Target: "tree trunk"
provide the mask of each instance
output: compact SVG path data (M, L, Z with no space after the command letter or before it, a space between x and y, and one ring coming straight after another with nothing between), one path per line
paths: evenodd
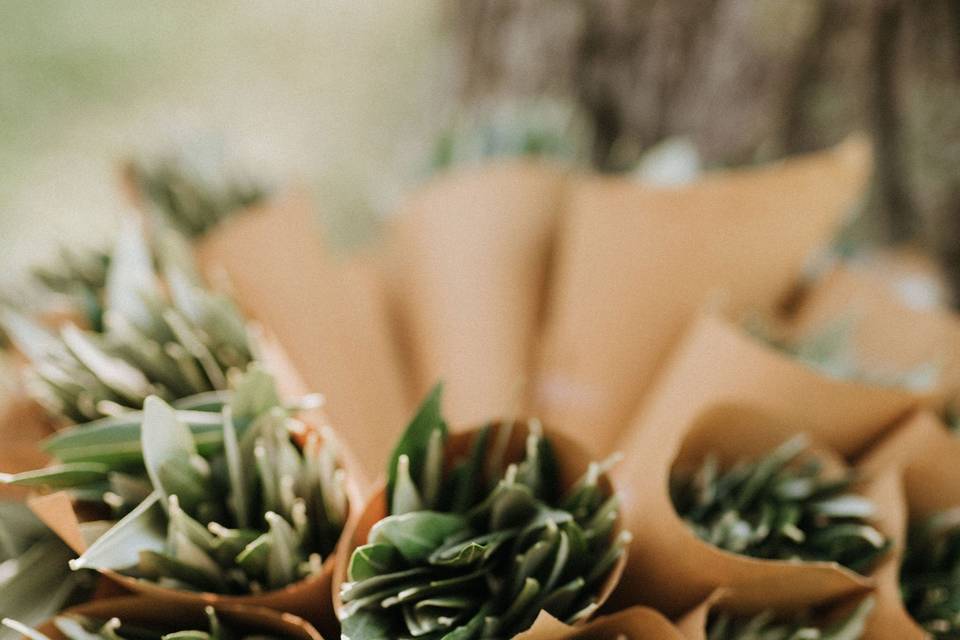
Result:
M596 168L613 171L632 165L644 150L667 137L680 135L692 140L708 166L744 165L829 146L856 130L868 130L875 139L876 171L866 220L876 239L892 242L918 241L939 256L951 276L955 292L960 291L960 2L953 0L552 0L464 0L451 17L457 37L463 79L461 97L466 103L526 100L545 96L573 103L583 111L593 131L592 158Z

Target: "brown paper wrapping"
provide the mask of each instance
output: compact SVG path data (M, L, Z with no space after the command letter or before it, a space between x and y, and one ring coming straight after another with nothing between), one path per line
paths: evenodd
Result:
M333 579L334 607L339 617L343 613L343 604L339 596L341 587L347 580L347 570L352 552L367 542L370 531L376 523L388 515L386 487L382 484L355 519L351 520L343 536L343 542L338 548L337 564ZM558 465L561 487L568 488L586 472L590 461L583 448L568 438L547 429L545 433L553 449ZM503 459L509 463L521 460L524 456L526 439L529 433L529 428L526 422L515 422ZM447 443L446 460L453 460L466 456L479 428L452 434ZM603 606L619 583L626 561L625 556L615 565L598 594L597 604ZM531 630L543 634L542 628L551 629L559 622L549 616L540 616ZM493 425L490 442L494 442L501 425L497 423ZM606 477L601 480L606 491L613 492L613 487ZM622 529L622 516L614 528L613 536L617 535ZM531 637L549 637L536 635Z
M936 388L940 393L952 398L960 391L960 318L945 309L914 308L899 298L881 273L873 273L851 265L834 268L807 296L794 321L794 331L800 334L816 330L839 320L849 318L854 324L851 339L858 362L866 368L890 373L907 372L923 365L935 365L939 372Z
M752 558L723 551L699 539L675 511L667 488L673 468L694 468L712 451L726 464L747 457L755 457L771 450L801 430L783 418L746 405L720 404L705 409L684 424L671 419L637 428L623 448L628 463L620 465L611 473L623 496L625 526L635 535L622 585L614 597L616 604L647 604L673 616L689 610L718 588L729 588L735 595L737 606L786 610L803 608L870 589L874 581L833 563L818 562L803 563ZM875 525L886 532L889 491L896 477L887 474L870 479L861 490L875 500L881 516ZM842 458L827 447L816 445L812 447L830 471L846 468Z
M320 573L281 589L254 595L229 595L176 590L160 586L150 581L133 578L111 570L100 571L103 575L133 593L190 605L203 604L251 605L290 613L304 618L330 637L338 637L339 629L333 610L331 583L339 547L344 545L346 534L357 508L362 502L360 488L349 476L355 464L345 451L339 463L348 471L347 491L349 502L348 522L337 546L324 560ZM27 502L34 513L78 554L82 554L88 546L80 530L81 517L66 491L34 497ZM300 416L311 425L322 425L323 413L308 414ZM335 437L337 435L324 430L323 437Z
M513 160L467 169L461 168L434 181L409 202L392 223L388 240L390 255L385 265L401 341L409 349L414 373L414 394L420 398L439 379L446 381L445 410L452 424L476 424L490 416L517 411L522 389L530 375L535 337L539 328L547 280L548 259L564 186L564 174L560 169L531 161Z
M645 428L668 429L687 424L705 407L717 402L733 402L754 406L784 419L845 456L850 456L863 450L915 407L926 402L936 404L932 397L903 390L830 377L749 335L740 327L716 314L705 313L697 318L662 370L642 409L617 446L622 451L629 452L634 432Z
M750 309L769 310L791 289L811 255L829 240L860 193L870 171L870 148L864 140L854 138L835 148L758 168L716 172L684 188L643 186L622 178L593 176L572 183L559 239L555 282L552 289L534 391L534 413L558 428L581 439L596 451L606 452L629 420L665 355L681 334L685 325L710 297L719 294L734 314Z
M182 602L141 596L128 596L98 600L70 608L63 613L105 620L116 617L126 624L167 627L175 623L177 630L187 630L192 624L197 629L207 629L208 623L201 603L186 605ZM324 640L319 632L306 621L290 613L283 613L262 607L224 603L215 603L214 607L220 621L243 629L245 633L257 633L277 636L291 640ZM38 629L52 640L67 640L51 620Z
M628 640L683 640L684 635L659 612L645 607L632 607L610 615L601 617L581 627L572 627L557 620L544 611L540 615L530 630L514 636L514 640L617 640L621 638Z
M860 466L869 471L895 469L898 481L894 489L899 495L899 508L891 514L896 545L891 556L877 573L877 606L870 619L865 638L869 640L922 640L928 637L905 610L900 597L899 584L899 572L909 519L922 518L938 511L960 505L960 442L932 412L923 411L918 413L866 455Z
M3 405L0 417L0 472L17 473L42 467L47 463L48 457L40 447L40 442L53 433L53 427L42 408L24 394L16 393ZM0 500L11 499L23 500L28 494L29 488L0 485Z
M403 387L401 370L391 341L383 295L370 271L346 267L332 258L325 247L305 196L292 196L232 217L197 244L196 253L203 270L215 281L225 280L242 310L276 336L309 389L322 392L327 399L326 410L348 446L360 454L365 487L388 458L390 445L405 425L410 411Z

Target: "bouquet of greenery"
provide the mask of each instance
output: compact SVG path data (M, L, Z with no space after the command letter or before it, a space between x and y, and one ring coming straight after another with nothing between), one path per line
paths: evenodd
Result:
M163 221L189 237L202 236L228 217L257 205L268 197L270 189L244 173L229 166L221 149L208 145L202 149L203 153L169 153L154 157L141 157L130 162L127 167L127 176L133 188L152 212L158 215Z
M711 615L707 623L706 640L858 640L863 637L866 621L874 606L874 598L865 598L858 606L837 621L824 625L812 620L809 615L777 616L773 611L766 611L753 616L738 616L723 612Z
M228 595L267 594L308 578L313 582L332 573L332 555L349 512L347 481L329 431L303 422L281 403L272 378L256 367L246 373L219 412L179 411L154 395L148 398L138 424L112 422L79 431L56 442L54 449L70 460L44 469L5 477L6 482L71 489L79 501L99 501L123 516L70 565L74 568L106 571L135 591L150 583L175 592L209 592ZM183 418L204 416L192 425Z
M766 455L754 460L744 460L724 470L716 457L710 455L694 473L675 473L671 479L671 496L677 511L700 538L722 549L759 558L837 562L864 574L889 550L890 541L870 523L876 512L872 501L852 491L855 477L850 473L839 477L827 476L820 461L808 452L809 442L805 436L798 434Z
M102 305L102 331L85 330L68 322L53 334L25 315L8 309L0 319L14 344L29 362L27 375L37 399L56 416L72 422L83 422L141 407L145 398L153 393L170 401L201 393L227 390L231 371L244 369L253 359L253 344L244 320L229 298L204 289L183 239L168 230L157 229L153 248L135 219L131 218L119 235L108 262L103 291L96 293L90 288L91 305Z
M630 535L618 529L619 500L604 478L608 463L590 463L580 480L567 483L573 463L584 460L545 435L537 422L492 424L470 434L450 436L440 411L441 387L437 387L429 394L396 447L390 462L387 487L368 504L348 539L355 548L341 547L340 613L344 638L434 638L438 639L507 638L531 626L541 609L570 624L582 623L593 614L613 588Z

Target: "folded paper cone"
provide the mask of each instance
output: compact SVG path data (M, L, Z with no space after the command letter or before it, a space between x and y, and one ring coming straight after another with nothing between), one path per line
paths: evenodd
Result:
M689 610L719 588L730 588L740 606L784 610L806 607L872 588L873 580L834 563L757 559L724 551L700 539L676 511L669 492L670 476L675 469L687 469L702 461L710 453L717 455L722 465L757 456L772 450L801 431L778 416L774 417L758 409L741 405L714 405L683 424L672 420L642 425L624 445L625 462L611 472L623 498L625 527L634 534L622 585L615 596L616 604L647 604L673 616ZM840 472L847 468L841 457L826 447L814 445L810 450L817 454L827 472ZM876 500L878 513L885 514L884 489L894 480L883 477L871 480L861 491ZM875 524L882 530L886 523L882 519Z
M794 331L801 335L837 321L848 320L852 323L851 341L858 363L867 369L893 373L904 373L926 365L937 368L935 389L942 395L953 398L960 389L960 318L948 310L921 306L918 300L911 305L909 297L899 297L889 282L884 280L882 276L851 265L835 268L818 283L804 300L794 321Z
M870 172L870 146L858 137L830 150L758 168L716 172L689 186L667 188L639 185L625 178L592 176L571 183L556 258L556 276L551 288L543 346L534 383L532 413L587 444L595 451L606 453L629 420L658 368L687 323L711 296L720 295L734 314L750 309L771 310L794 285L811 255L828 242L860 194Z
M438 380L444 380L446 387L445 409L452 424L475 424L488 417L519 409L520 393L530 375L534 344L541 319L551 243L564 185L564 173L558 168L529 161L516 160L460 170L439 177L408 202L391 226L387 280L402 343L407 344L413 361L415 397L421 397Z
M76 615L104 621L117 617L125 624L153 626L174 630L207 630L209 622L204 612L204 605L200 603L185 604L177 601L143 596L128 596L99 600L76 606L65 611L63 615ZM221 602L213 604L218 617L222 622L240 629L246 634L272 635L289 640L324 640L319 632L306 621L290 613L276 611L262 607ZM67 640L51 620L38 629L52 640Z
M864 637L870 640L922 640L930 636L912 619L902 603L899 578L908 524L912 518L923 518L941 510L960 506L960 442L932 412L924 411L918 413L866 455L860 466L869 472L884 470L895 470L898 481L895 488L899 498L899 508L893 513L895 544L893 552L877 573L877 606L870 620Z
M614 640L622 637L628 640L683 640L684 635L659 612L645 607L632 607L607 616L601 617L585 625L578 627L567 625L554 618L543 610L531 629L515 636L513 640Z
M5 403L0 414L0 462L0 473L17 473L41 467L47 463L48 457L41 449L40 444L42 440L53 433L53 428L43 409L32 400L24 395L17 393L9 398ZM29 492L28 488L0 485L0 499L24 499Z
M404 426L409 412L398 361L390 337L384 301L375 281L368 272L352 269L334 260L325 247L305 196L289 197L232 217L196 244L197 261L213 280L224 280L245 314L263 324L280 342L309 389L321 390L327 399L326 410L339 429L346 444L362 455L363 472L373 479L388 457L389 447Z
M731 402L753 406L788 420L799 431L805 431L845 456L850 456L862 451L917 406L932 400L929 395L905 390L830 377L749 335L744 329L718 315L706 313L697 319L665 365L633 424L624 432L622 442L629 441L635 431L650 425L681 425L689 423L703 408L718 402ZM616 448L626 451L629 445L621 444Z
M385 485L381 487L367 502L363 510L348 523L337 551L337 562L333 580L334 607L339 617L343 615L344 606L340 597L341 588L347 581L347 571L352 553L358 547L366 544L371 530L376 523L389 515ZM591 461L581 446L568 438L545 429L544 434L552 447L557 463L562 493L570 488L586 471ZM509 463L523 460L529 428L526 422L515 422L505 449L504 462ZM449 462L468 455L472 443L480 429L472 429L451 434L446 444L445 459ZM627 559L622 556L605 580L598 593L597 602L598 608L606 602L619 582ZM541 634L543 626L549 629L556 621L550 616L541 616L530 630ZM599 484L609 496L615 490L605 475ZM491 423L491 442L495 442L502 423ZM615 537L622 529L623 517L619 517L610 536Z
M147 580L131 577L112 570L101 570L100 573L133 593L188 604L223 604L252 605L293 614L309 621L325 634L335 637L340 632L332 607L331 581L335 567L338 550L345 542L349 523L344 529L336 547L324 560L320 573L277 590L257 594L235 595L208 593L171 589ZM66 491L33 497L27 503L38 517L80 556L88 546L80 528L82 519ZM357 508L362 502L360 489L349 477L350 459L340 459L340 465L347 470L348 522L353 520ZM309 414L303 417L309 420Z

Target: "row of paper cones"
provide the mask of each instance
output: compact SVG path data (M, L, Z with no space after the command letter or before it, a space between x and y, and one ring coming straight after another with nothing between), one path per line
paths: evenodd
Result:
M294 195L237 216L197 244L197 254L213 282L225 284L244 310L274 335L308 388L325 393L329 418L355 458L355 480L369 493L416 401L438 378L447 381L446 413L454 425L473 425L497 416L535 415L598 455L619 448L628 461L615 471L616 486L624 495L625 526L636 534L617 605L644 602L676 617L725 587L724 604L733 608L808 607L876 590L882 600L872 620L896 619L896 553L868 580L832 566L799 567L741 558L708 547L689 532L673 511L666 488L672 466L710 448L730 457L758 452L791 432L808 431L838 466L865 460L875 475L869 490L881 505L884 529L901 543L905 504L917 509L908 479L876 443L930 426L960 381L960 324L945 313L908 309L870 277L850 268L837 268L804 296L791 322L798 332L853 309L861 317L854 338L865 363L905 368L934 359L942 368L937 388L921 393L828 378L745 336L733 323L704 309L722 307L733 318L747 311L774 312L796 288L809 258L826 244L861 191L869 171L868 150L856 139L829 151L756 169L716 173L689 187L644 187L623 179L569 174L552 166L520 161L467 170L436 179L415 197L391 223L381 252L339 261L326 249L305 199ZM17 445L0 452L0 467L11 471L36 466ZM648 610L627 609L615 619L654 627L667 622ZM901 635L885 635L879 626L871 637L908 637L919 632L901 614ZM37 422L16 418L18 432Z
M518 636L528 640L558 638L616 638L618 633L630 639L663 638L705 639L708 614L713 610L747 614L770 610L785 612L814 609L828 616L846 610L868 595L876 600L864 638L881 640L928 637L908 616L900 600L898 570L908 518L925 516L960 503L960 471L956 462L960 445L930 411L915 412L857 462L857 467L871 477L863 492L878 505L877 527L894 539L894 551L868 576L861 576L832 563L802 563L751 559L715 549L692 534L672 509L664 486L671 468L711 451L727 459L763 452L779 443L792 430L765 414L733 405L714 406L678 433L647 432L644 457L635 463L644 470L644 482L630 485L638 495L628 498L632 508L625 517L640 541L630 558L612 612L580 628L571 628L542 613L532 629ZM198 597L185 594L171 599L169 591L136 588L141 596L98 599L73 611L93 618L119 617L128 623L197 620L205 603L253 628L282 632L285 638L318 638L312 625L289 611L290 607L261 598ZM339 550L340 569L349 552L384 508L382 491L367 506L360 523L350 527L351 544ZM815 448L829 468L842 469L847 462L826 445ZM324 620L313 615L326 608L316 600L300 611L324 627ZM561 462L583 452L560 446ZM315 589L301 590L316 599L330 593ZM655 608L627 604L636 601L652 604ZM664 614L677 616L675 627Z

